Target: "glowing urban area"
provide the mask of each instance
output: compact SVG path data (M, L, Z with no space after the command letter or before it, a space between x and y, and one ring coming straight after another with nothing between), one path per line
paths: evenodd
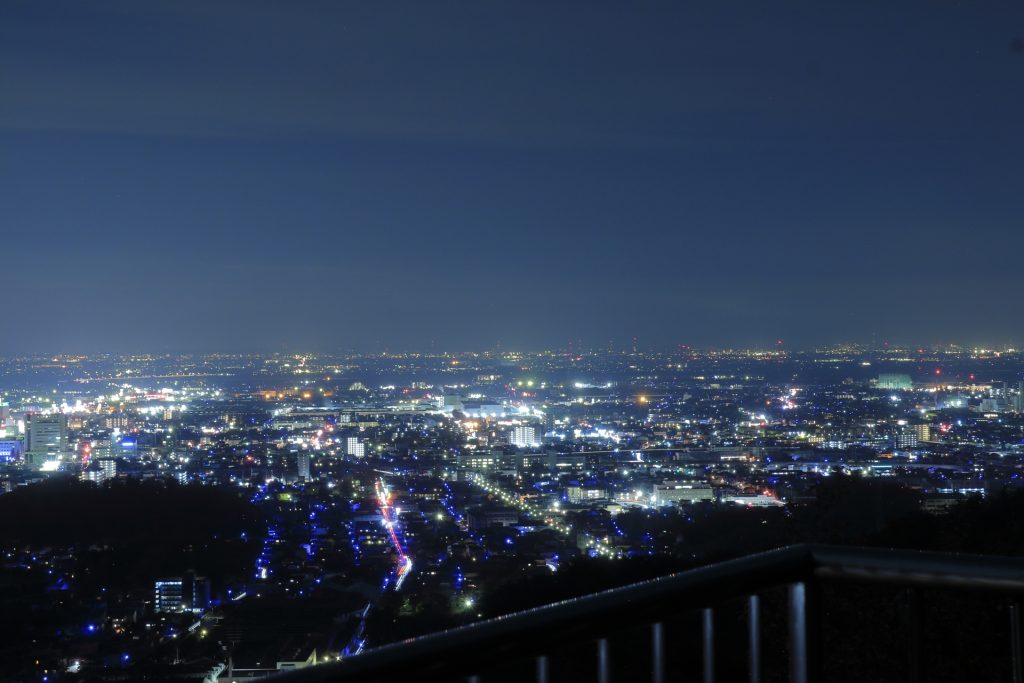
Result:
M802 541L944 548L975 525L986 537L956 540L981 550L997 550L1018 522L998 517L1021 503L1009 493L1024 488L1024 354L1014 349L860 347L851 345L810 351L679 349L670 353L578 350L418 354L306 355L75 356L7 358L0 363L0 530L4 600L3 669L10 680L121 680L138 678L237 681L349 659L392 642L615 586Z

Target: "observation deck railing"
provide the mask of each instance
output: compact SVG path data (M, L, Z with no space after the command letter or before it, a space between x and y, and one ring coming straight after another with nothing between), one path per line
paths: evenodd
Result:
M930 653L925 653L925 612L943 607L930 597L935 590L986 597L990 617L998 612L999 634L981 634L988 641L999 635L1006 661L1000 679L1024 683L1020 600L1024 595L1024 559L834 546L797 545L702 567L367 650L359 656L274 677L279 683L455 681L486 683L493 681L619 681L736 680L737 669L751 683L776 680L804 683L835 678L827 672L844 663L830 661L828 647L822 648L822 626L830 612L822 609L823 589L835 594L875 586L887 587L889 600L867 599L859 605L855 594L852 609L870 617L871 610L899 615L899 629L885 634L886 639L899 641L900 671L892 672L893 661L881 662L894 680L925 681ZM689 636L670 637L669 626L689 618ZM856 642L864 633L839 634ZM731 636L723 644L720 634L731 627ZM730 664L730 673L721 671L723 658Z

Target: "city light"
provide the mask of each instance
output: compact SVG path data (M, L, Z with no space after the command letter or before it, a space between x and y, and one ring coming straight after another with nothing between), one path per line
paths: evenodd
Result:
M154 487L154 503L177 489L185 495L223 495L254 513L229 524L208 515L193 523L192 551L203 547L239 562L217 586L199 570L156 576L140 622L91 610L94 603L117 604L133 590L115 574L103 576L104 588L78 605L89 617L73 636L122 654L118 665L130 669L151 648L178 641L194 648L220 642L233 605L302 610L344 590L349 576L368 577L350 638L338 647L345 658L377 646L374 615L400 593L386 619L401 620L430 600L466 623L482 618L491 590L536 578L537 569L556 582L596 562L608 570L636 558L694 556L706 551L705 524L732 524L730 513L749 516L751 526L768 534L810 514L828 482L850 478L869 488L884 482L912 488L918 509L935 516L972 497L984 501L996 489L1019 482L1024 447L1004 435L1020 428L1024 407L1024 387L951 369L978 363L974 355L942 357L950 370L939 384L930 369L878 372L889 360L863 364L860 350L839 365L858 377L830 379L840 353L831 351L785 360L784 382L749 380L781 363L775 354L689 351L687 377L653 380L668 364L665 357L628 354L633 369L577 387L533 370L535 399L495 379L429 390L398 383L363 384L356 398L310 407L302 395L349 391L348 376L340 387L314 384L340 361L304 354L299 387L282 382L266 387L173 387L174 410L165 410L157 387L120 388L113 408L106 393L46 397L58 409L33 414L31 395L13 407L4 401L0 466L21 497L41 480L105 495L132 486ZM2 548L8 564L39 575L42 601L52 595L73 601L96 565L82 564L105 547L99 542L86 554L79 547ZM190 507L154 510L149 524L172 530L183 515L204 515L208 501ZM466 355L457 367L485 379L500 374L501 361ZM570 356L571 369L549 369L553 377L582 371L595 379L615 357L595 356L589 369ZM98 530L126 523L97 504L80 515ZM411 364L404 358L347 359L349 367ZM84 656L50 663L53 670L96 665ZM450 366L450 357L418 357L416 363ZM519 366L541 363L528 353L517 355ZM47 444L42 458L24 443ZM183 405L195 416L189 425L181 418ZM255 356L254 369L272 361ZM797 384L792 377L818 378Z

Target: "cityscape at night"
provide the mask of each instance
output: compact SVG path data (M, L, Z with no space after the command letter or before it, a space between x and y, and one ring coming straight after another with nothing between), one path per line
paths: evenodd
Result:
M1024 352L1013 349L842 346L809 351L680 349L666 354L637 349L459 353L16 357L1 362L0 527L5 613L3 660L8 676L56 680L123 680L125 673L236 681L355 656L364 649L614 585L617 576L637 576L696 566L800 541L876 543L916 528L922 547L949 547L942 520L1024 491ZM967 541L979 552L1010 548L1011 538L981 537Z
M897 2L702 0L0 0L0 659L0 683L621 683L1024 682L1024 126L1024 4L1019 0L904 0Z

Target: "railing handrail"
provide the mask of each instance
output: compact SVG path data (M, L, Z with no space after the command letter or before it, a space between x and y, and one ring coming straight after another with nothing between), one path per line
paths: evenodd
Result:
M928 586L954 588L969 588L973 590L994 590L1006 593L1024 593L1024 558L922 551L824 545L810 545L810 550L815 576L830 580L847 579L863 582L879 582L909 586Z
M342 661L283 674L273 679L282 683L313 683L321 681L356 681L378 676L389 670L429 667L434 674L461 672L493 661L498 652L515 650L516 655L529 656L551 650L553 632L559 631L559 640L579 640L608 634L617 616L625 617L618 623L628 626L654 622L672 615L760 592L771 587L818 578L829 580L875 581L896 585L972 588L1024 594L1024 559L920 551L800 544L729 560L498 617L444 631L380 646Z

